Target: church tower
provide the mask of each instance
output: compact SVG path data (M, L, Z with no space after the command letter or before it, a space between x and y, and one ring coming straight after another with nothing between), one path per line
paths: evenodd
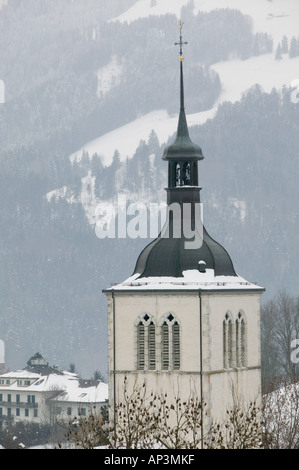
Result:
M202 222L200 195L201 189L198 184L198 164L204 158L200 147L192 142L189 135L184 104L183 55L182 24L180 24L180 41L176 44L180 46L180 108L176 138L173 143L164 150L163 159L168 163L167 220L159 236L147 246L139 255L133 275L123 282L105 290L108 302L108 342L109 398L110 406L122 400L123 385L125 376L130 387L145 382L148 390L158 394L166 393L170 396L180 396L183 400L189 398L192 389L206 405L207 416L204 426L208 425L211 420L222 421L235 396L244 402L259 400L261 392L260 361L260 298L264 289L245 280L236 273L228 252L208 234Z

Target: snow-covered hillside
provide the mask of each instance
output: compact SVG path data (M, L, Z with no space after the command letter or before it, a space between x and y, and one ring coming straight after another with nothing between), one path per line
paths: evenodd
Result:
M245 0L194 0L195 7L194 12L203 11L209 12L214 9L225 8L237 9L252 18L254 31L268 33L272 36L274 43L273 53L250 58L246 60L232 60L213 64L212 68L218 73L222 84L222 92L219 99L212 108L202 112L189 114L186 109L189 126L202 124L216 115L218 105L225 101L237 102L254 84L259 84L265 92L270 92L273 88L280 89L284 86L290 87L293 81L299 78L299 58L290 58L285 54L280 61L275 60L275 48L285 34L290 42L292 36L298 36L299 9L297 0L253 0L249 2ZM86 144L71 156L71 161L80 161L84 149L88 152L90 156L96 153L101 156L104 165L110 165L115 151L119 151L122 159L132 156L141 140L147 141L151 130L155 131L162 146L176 130L177 116L169 116L165 110L154 110L147 114ZM174 13L179 19L182 6L188 5L188 0L155 0L139 0L130 9L113 21L129 22L152 15L162 15L168 13ZM105 89L111 88L119 78L121 73L121 68L113 58L111 62L99 75L99 90L105 93ZM184 34L188 39L188 26L186 24ZM184 66L188 67L188 61Z
M218 106L225 101L235 102L240 100L243 94L256 84L260 85L265 92L270 92L274 88L280 90L283 86L290 87L293 81L299 78L299 58L290 58L285 54L281 61L276 61L274 53L254 57L247 60L235 60L216 63L212 67L219 75L222 85L222 92L220 98L211 109L199 113L187 114L188 126L201 125L216 115ZM71 156L71 161L80 161L84 149L91 156L96 153L101 157L104 165L110 165L116 148L120 153L122 161L133 155L141 140L147 141L152 129L156 133L161 145L167 142L168 138L176 132L177 116L169 116L166 110L156 110L149 113L86 144Z
M220 9L227 8L240 10L244 14L249 15L253 21L253 27L255 32L267 32L272 36L275 43L281 40L282 35L290 36L298 34L299 15L298 0L205 0L194 0L194 13L201 11L209 12L215 9ZM175 14L180 20L181 8L188 4L190 0L138 0L130 9L118 17L113 21L127 22L129 23L135 20L153 15L162 15L168 13Z
M282 37L286 36L290 42L292 35L296 36L298 32L299 16L299 8L296 0L276 0L272 2L265 0L256 0L249 2L245 0L214 0L204 1L194 0L194 13L196 14L199 10L209 12L214 9L225 8L238 9L252 18L254 32L269 33L273 39L274 45L273 52L252 57L246 60L234 59L213 64L211 68L219 75L222 87L221 95L211 108L201 112L190 114L186 108L188 126L202 125L209 119L213 119L217 113L218 106L225 101L235 102L240 100L249 89L257 84L266 92L270 93L273 88L281 90L283 86L290 87L293 82L299 78L299 57L290 58L288 54L282 54L281 60L275 60L276 44L281 41ZM87 151L90 157L98 153L105 167L111 164L115 150L119 150L121 162L133 156L141 140L147 142L151 131L155 131L161 145L165 144L169 138L175 133L177 125L177 114L171 115L164 109L155 109L150 112L87 143L70 156L71 163L80 162L83 151ZM165 0L138 0L134 6L113 21L130 22L152 15L162 15L169 12L175 14L179 19L182 6L187 6L188 0L169 1ZM104 94L115 86L121 78L122 67L113 56L110 63L98 72L98 95ZM56 197L61 197L61 190L50 192L47 198ZM185 69L192 65L188 60L188 51L186 51L185 64ZM188 40L188 26L186 23L183 36ZM88 213L88 202L84 196L83 206ZM174 56L173 65L175 72L177 64Z

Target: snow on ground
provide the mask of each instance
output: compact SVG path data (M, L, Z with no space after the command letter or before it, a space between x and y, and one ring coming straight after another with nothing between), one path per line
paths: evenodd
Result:
M213 108L203 112L187 115L188 126L201 125L216 115L219 104L225 101L237 102L254 84L259 84L265 92L271 92L273 87L279 90L285 85L289 88L293 81L299 79L299 58L291 59L285 54L282 61L275 61L276 44L286 35L290 41L293 36L298 36L299 30L299 11L298 0L238 0L194 0L195 14L199 10L208 12L214 9L225 8L237 9L253 18L253 32L267 32L273 37L274 41L273 53L251 58L247 60L232 60L215 64L211 67L219 74L222 85L222 92L219 100L215 103ZM155 110L141 117L90 142L70 156L72 162L80 161L83 150L88 151L90 157L95 153L101 156L104 165L110 165L116 148L120 153L122 160L132 157L141 140L147 141L151 131L155 130L161 146L167 142L168 138L175 133L177 125L177 116L169 116L165 110ZM168 13L173 13L180 19L181 8L187 4L189 0L138 0L133 6L112 21L131 22L139 18ZM99 82L99 93L104 93L117 83L121 75L122 67L112 58L111 62L98 72Z
M240 100L243 94L256 84L260 85L265 92L270 92L274 87L279 90L285 85L289 88L294 80L299 79L299 58L290 59L287 55L283 55L283 60L275 61L275 52L251 58L247 60L234 60L216 63L212 67L219 75L222 85L222 93L214 107L206 111L187 115L188 127L204 124L208 120L216 116L218 105L225 101L235 102ZM81 160L83 150L88 151L90 158L95 152L101 157L104 165L110 165L116 148L120 153L121 160L132 157L141 140L147 141L152 129L156 132L160 145L166 143L169 137L175 133L179 115L169 116L166 110L157 110L149 113L88 143L69 157L73 163Z
M251 58L245 61L237 60L222 62L213 65L213 69L219 74L222 84L222 93L219 99L212 109L203 112L187 115L188 125L199 125L214 117L217 112L218 105L224 101L229 101L233 103L241 99L243 94L255 84L259 84L265 92L270 92L273 87L281 89L283 85L290 86L293 81L299 78L299 58L290 59L285 55L282 61L275 61L275 45L273 53ZM119 150L122 160L132 157L141 140L147 141L151 130L155 131L161 145L165 143L171 135L175 133L177 125L177 117L169 116L165 110L155 110L143 116L88 143L69 157L72 162L80 161L83 150L88 151L90 157L95 153L101 156L104 165L109 165L112 160L115 150ZM219 8L227 8L237 9L253 18L254 31L267 32L272 35L275 43L281 40L284 34L290 39L294 35L298 36L299 13L298 0L275 0L271 2L267 0L206 0L194 0L195 10L209 11ZM179 19L181 8L187 4L189 0L139 0L128 10L113 21L130 22L139 18L151 15L161 15L169 12L175 14ZM111 62L98 72L99 84L98 93L104 93L112 87L119 80L122 68L116 63L116 59L112 58Z
M99 98L104 95L114 87L119 85L122 73L123 67L122 65L117 63L116 56L113 56L110 62L105 66L98 70L97 74L98 80L98 87L97 94Z
M240 100L243 94L255 84L259 84L265 92L270 93L274 86L278 90L285 86L290 87L292 82L299 78L299 57L290 59L287 55L283 55L283 59L279 61L275 60L275 52L272 53L250 58L247 60L232 60L215 64L211 67L219 74L222 84L222 94L220 98L220 102L227 101L235 102Z
M170 13L175 14L179 19L181 11L181 8L187 4L189 0L139 0L130 8L126 12L110 21L117 21L130 23L135 20L147 17L151 15L156 15L158 16Z
M227 8L240 10L244 14L251 16L253 20L253 32L266 32L272 36L275 44L281 40L284 34L290 38L298 35L299 13L298 0L232 0L194 0L195 12L202 11L208 12L217 9ZM181 8L189 3L189 0L138 0L133 6L121 15L113 19L113 21L127 22L130 23L135 20L153 15L162 15L166 13L173 13L180 19L185 20L180 17L181 13Z
M285 34L290 40L292 36L298 36L299 30L299 9L298 0L272 0L274 1L265 0L194 0L195 12L199 10L208 12L215 9L227 8L240 10L244 14L250 15L253 20L253 32L265 32L271 35L274 41L274 48Z
M286 53L280 61L275 61L276 44L285 35L290 39L299 34L299 11L298 0L275 0L271 2L267 0L231 0L194 0L195 14L198 10L209 11L219 8L227 8L239 9L242 13L250 15L253 19L253 27L255 32L268 32L274 38L274 48L272 53L249 58L248 60L233 60L216 63L211 66L219 75L222 85L222 91L218 100L211 109L189 115L186 108L188 126L201 125L217 114L218 105L225 101L236 102L255 84L259 84L263 90L268 93L274 88L280 90L283 86L290 87L294 81L299 79L299 58L290 59ZM81 161L83 150L88 152L90 157L96 153L100 156L104 165L110 165L112 161L115 150L119 150L121 160L132 157L136 150L141 140L147 141L152 130L157 134L160 145L165 144L170 136L176 132L178 117L178 113L174 116L169 115L166 110L161 109L153 111L88 143L69 157L73 163ZM161 15L168 12L176 14L179 19L181 7L187 4L189 0L138 0L135 5L116 19L130 22L141 17L145 17L151 14ZM113 57L109 64L98 71L99 86L98 90L99 94L104 93L113 87L121 77L122 68ZM54 197L58 198L68 191L68 187L47 194L48 199ZM81 181L84 187L92 186L88 178ZM87 190L87 199L93 195ZM87 201L82 201L83 205L87 207ZM189 67L187 59L185 67Z
M161 144L165 143L170 135L174 134L176 130L178 120L177 116L169 116L166 110L156 110L145 115L90 142L73 154L70 158L72 162L81 161L83 149L88 152L90 157L96 152L101 157L104 165L110 165L116 148L120 153L120 159L124 160L128 157L132 157L141 140L147 141L152 130L154 129ZM213 117L215 110L210 110L206 112L193 114L188 116L188 125L190 126L205 122L208 117Z

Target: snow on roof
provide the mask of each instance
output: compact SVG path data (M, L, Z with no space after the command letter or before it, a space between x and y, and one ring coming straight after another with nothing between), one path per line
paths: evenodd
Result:
M4 379L5 383L0 386L0 389L13 390L15 391L38 392L54 391L61 392L56 398L58 400L82 402L105 402L108 398L108 386L106 383L97 381L83 381L75 374L64 371L59 371L59 373L54 369L46 375L41 373L37 373L26 368L17 371L13 371L0 375L0 379ZM24 381L26 380L30 380L30 385L25 386ZM22 386L16 381L23 380ZM6 379L10 381L9 385L6 383ZM51 367L47 370L51 371Z
M80 403L94 403L105 402L108 398L108 386L106 383L102 382L85 387L81 387L77 381L78 386L73 385L72 387L68 387L68 389L52 399L52 400L57 401L64 401Z
M183 290L187 291L202 290L206 291L213 290L259 290L263 290L263 288L247 281L243 278L239 276L215 276L213 269L207 269L206 272L200 272L196 270L183 271L183 277L161 277L139 278L140 274L136 274L130 277L125 281L105 290L109 292L112 290L123 291L132 290L136 291L151 290Z

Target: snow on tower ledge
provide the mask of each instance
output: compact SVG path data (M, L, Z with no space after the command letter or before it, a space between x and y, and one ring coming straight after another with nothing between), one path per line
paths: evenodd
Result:
M204 273L197 270L189 270L183 271L183 277L169 277L165 276L157 277L139 278L139 273L135 274L119 284L115 285L110 288L106 289L106 293L113 290L122 291L141 291L146 290L150 291L161 290L175 290L194 291L237 290L260 291L264 291L264 288L249 282L239 276L215 276L213 269L207 269Z

